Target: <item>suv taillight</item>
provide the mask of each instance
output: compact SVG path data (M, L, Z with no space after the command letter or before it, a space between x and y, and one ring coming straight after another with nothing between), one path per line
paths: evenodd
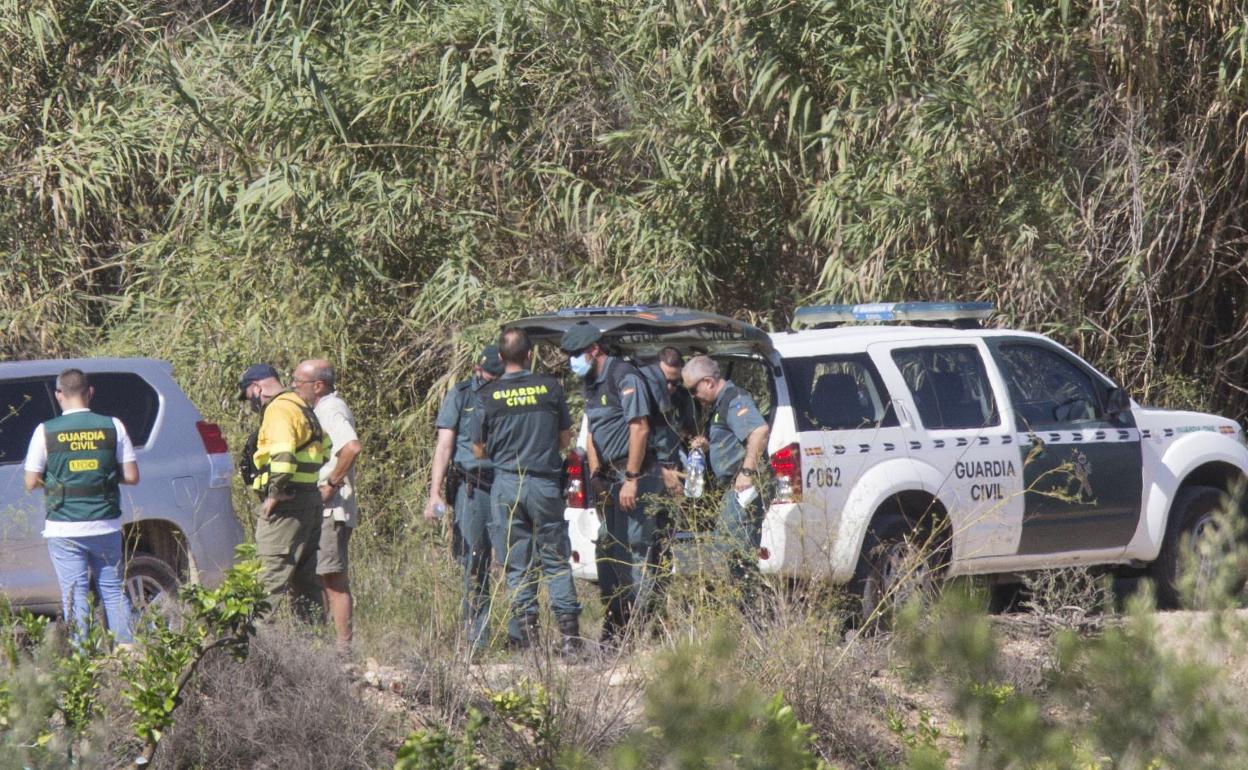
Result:
M567 507L574 508L586 508L587 474L587 458L583 450L574 447L568 454L564 464L567 483L565 490L565 499Z
M217 454L228 453L228 446L226 440L217 424L203 421L197 421L196 426L207 453L210 454Z
M797 502L801 500L802 489L801 474L800 447L796 442L782 448L773 453L770 461L776 484L776 497L775 502Z

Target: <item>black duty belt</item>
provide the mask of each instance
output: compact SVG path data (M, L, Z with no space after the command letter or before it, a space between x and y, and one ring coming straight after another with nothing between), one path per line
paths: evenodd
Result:
M614 461L606 462L599 467L599 474L610 481L621 481L626 480L627 455ZM643 459L642 466L640 471L641 475L646 475L654 470L659 464L656 455L652 452L648 452Z
M562 479L562 471L543 471L528 469L494 468L495 472L502 472L514 475L532 477L557 481Z

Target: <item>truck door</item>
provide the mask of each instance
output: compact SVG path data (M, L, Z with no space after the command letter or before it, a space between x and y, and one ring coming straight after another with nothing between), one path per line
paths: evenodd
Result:
M34 430L41 423L55 416L50 378L36 377L0 382L0 515L0 593L15 605L48 608L60 606L59 587L51 566L42 532L44 521L44 496L41 490L25 492L23 463Z
M1105 407L1110 386L1087 370L1078 360L1056 346L1030 339L992 338L987 342L1007 387L1015 418L1025 491L1025 507L1017 554L1035 554L1125 548L1135 533L1141 513L1142 463L1140 436L1130 411L1109 417Z
M907 455L936 470L942 479L940 497L946 502L952 530L954 561L964 564L972 560L1012 553L1017 523L1022 511L1022 470L1015 450L1013 431L1002 418L998 388L984 363L985 349L977 342L914 344L870 347L889 377L900 377L898 387L890 380L888 386L902 397Z

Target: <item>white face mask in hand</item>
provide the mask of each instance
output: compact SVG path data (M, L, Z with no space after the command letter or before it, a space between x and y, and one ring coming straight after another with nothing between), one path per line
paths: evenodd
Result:
M737 499L740 506L744 508L748 506L754 501L757 496L757 490L752 484L751 486L737 492Z
M574 375L580 378L585 378L590 372L592 368L592 363L586 353L569 357L569 366Z

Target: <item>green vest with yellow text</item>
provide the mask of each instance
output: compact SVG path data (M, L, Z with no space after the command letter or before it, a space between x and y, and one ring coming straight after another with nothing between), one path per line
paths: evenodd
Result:
M116 458L117 431L112 418L86 411L63 415L48 421L43 425L48 457L44 480L47 517L50 521L73 522L113 520L121 516L119 485L119 465Z

